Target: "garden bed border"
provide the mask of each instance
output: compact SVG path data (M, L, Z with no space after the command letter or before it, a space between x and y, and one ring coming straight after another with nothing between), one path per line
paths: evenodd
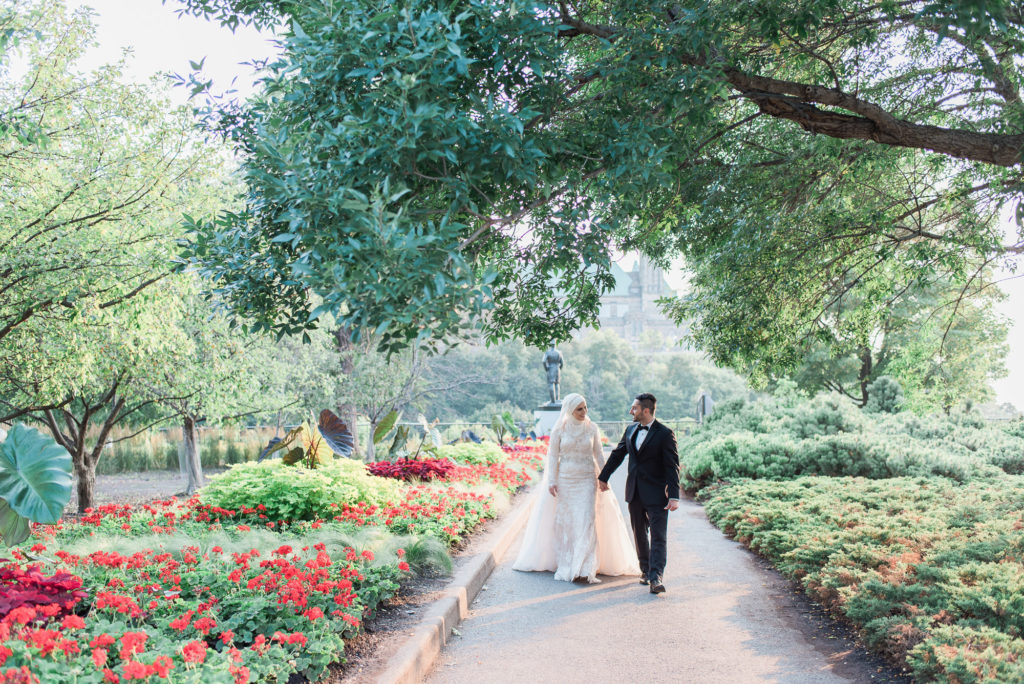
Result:
M524 494L521 501L509 512L499 528L491 534L487 549L477 554L460 570L414 630L408 641L390 658L376 681L382 684L416 684L423 681L433 668L442 648L447 642L453 630L468 614L469 608L490 575L527 522L537 485L533 485Z

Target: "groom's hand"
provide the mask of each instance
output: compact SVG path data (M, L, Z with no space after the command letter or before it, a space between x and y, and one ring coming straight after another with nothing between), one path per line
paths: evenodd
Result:
M668 503L665 508L665 510L674 511L678 510L680 504L678 499L669 499Z
M600 491L605 492L603 491L608 491L610 488L607 482L600 480L598 480L598 486L600 490Z

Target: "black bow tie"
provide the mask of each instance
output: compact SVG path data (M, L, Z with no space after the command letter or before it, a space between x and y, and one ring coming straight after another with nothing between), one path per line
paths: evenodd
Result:
M643 426L641 425L638 429L639 431L643 431L648 430L650 426Z

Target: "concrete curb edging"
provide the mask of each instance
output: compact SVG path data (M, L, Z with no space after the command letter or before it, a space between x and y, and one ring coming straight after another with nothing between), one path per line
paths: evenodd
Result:
M469 607L500 560L527 521L533 499L532 487L520 502L508 515L508 519L493 533L493 541L489 549L476 555L458 572L441 598L436 601L417 627L407 643L389 659L387 666L376 681L381 684L414 684L422 681L431 670L452 631L468 614Z

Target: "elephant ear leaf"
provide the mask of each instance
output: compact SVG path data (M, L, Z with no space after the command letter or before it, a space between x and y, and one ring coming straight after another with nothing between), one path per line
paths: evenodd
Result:
M30 527L28 519L14 512L8 505L6 501L0 499L0 535L6 545L11 546L19 544L27 539L30 533Z
M408 425L399 425L395 431L395 436L390 448L389 452L393 458L403 458L409 455L407 444L410 438L411 431Z
M13 545L23 542L28 536L28 521L49 524L56 523L70 500L72 480L70 455L52 439L33 428L16 423L0 446L0 497L5 503L0 509L0 531L6 544Z
M381 443L391 431L394 427L398 419L399 415L398 411L392 409L378 424L373 435L373 441L375 445Z
M272 438L268 444L258 457L258 461L261 461L272 456L278 452L283 451L300 439L304 428L301 425L290 430L283 438Z
M323 409L320 414L317 427L325 442L335 454L346 457L351 456L354 450L355 439L352 433L345 422L341 420L338 416L328 409Z
M282 457L282 462L287 465L293 465L299 463L305 455L305 451L302 446L297 446L285 453Z

